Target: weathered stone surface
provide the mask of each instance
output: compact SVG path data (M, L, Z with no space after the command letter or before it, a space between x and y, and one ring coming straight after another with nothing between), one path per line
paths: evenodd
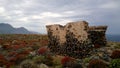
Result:
M83 58L89 55L91 52L93 48L93 45L99 45L101 46L106 44L105 31L106 33L107 26L97 26L99 27L95 26L89 27L87 22L85 21L80 21L76 22L71 22L67 24L64 26L56 24L54 25L50 25L46 26L47 28L49 41L49 45L48 45L50 49L51 52L58 54L65 55L77 58Z
M105 46L107 42L106 43L105 31L106 33L107 26L90 26L88 30L89 37L88 35L89 39L91 39L91 42L95 45L100 45L101 47L101 45L104 46Z

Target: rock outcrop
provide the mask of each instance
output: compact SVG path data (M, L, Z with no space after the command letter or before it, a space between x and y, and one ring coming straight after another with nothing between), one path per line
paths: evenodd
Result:
M47 27L48 36L49 40L49 44L48 46L50 49L50 51L56 54L65 55L70 56L76 58L83 58L90 55L91 51L93 50L94 46L98 45L101 46L105 46L106 44L105 31L106 33L107 26L91 26L89 27L87 22L85 21L79 21L77 22L71 22L67 24L64 26L56 24L54 25L49 25L45 26Z

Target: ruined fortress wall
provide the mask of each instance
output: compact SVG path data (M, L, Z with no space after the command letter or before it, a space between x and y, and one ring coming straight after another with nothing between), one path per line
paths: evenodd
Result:
M88 32L89 36L88 36L92 43L93 44L96 46L97 45L101 46L105 46L107 42L106 39L105 35L107 28L107 26L90 26Z
M66 34L70 33L74 33L72 34L75 35L75 39L76 37L79 41L82 40L86 40L88 37L87 31L88 27L88 23L86 22L78 22L76 23L72 22L74 23L69 23L64 26L59 25L55 24L57 25L51 25L47 26L47 30L49 34L50 31L52 34L52 36L54 36L58 38L60 43L61 43L61 44L66 42L66 36L65 38Z
M107 27L105 26L100 26L96 27L96 26L89 27L87 22L85 21L79 21L77 22L71 22L65 25L66 26L57 25L59 24L54 25L50 25L46 26L47 28L48 35L49 41L49 45L48 45L50 49L50 51L56 54L65 55L66 55L77 58L83 58L89 55L90 55L91 52L93 48L93 45L104 45L106 44L105 33Z

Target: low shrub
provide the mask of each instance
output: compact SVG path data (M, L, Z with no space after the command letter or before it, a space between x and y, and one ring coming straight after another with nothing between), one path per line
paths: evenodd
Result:
M42 55L46 53L48 51L47 47L42 47L38 49L38 54Z
M70 57L66 56L61 59L61 64L63 64L63 65L70 61L72 59Z
M61 63L63 67L71 67L75 62L73 61L75 60L70 57L66 56L61 59Z
M111 58L114 59L120 58L120 50L114 50L112 53Z
M107 68L107 66L103 61L98 59L93 59L95 60L91 60L89 63L88 68Z
M33 61L37 64L44 63L45 61L45 56L35 56L34 58L33 56Z
M43 63L49 66L52 66L53 64L53 57L51 55L47 55L46 57L45 55L45 63Z
M110 63L109 67L112 68L120 68L120 59L113 59Z
M77 64L72 64L74 65L70 68L83 68L81 64L75 63Z
M30 60L26 60L24 61L20 64L20 68L38 68L38 66Z
M53 62L54 66L61 65L61 60L62 58L58 56L53 56Z
M84 61L86 63L88 63L90 60L90 58L85 58Z
M114 47L114 48L119 49L120 49L120 43L117 43Z

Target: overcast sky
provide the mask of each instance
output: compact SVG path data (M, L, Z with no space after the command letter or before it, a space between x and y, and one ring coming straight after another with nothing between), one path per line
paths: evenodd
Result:
M88 22L89 22L90 25L108 25L108 29L107 34L120 34L120 0L0 0L0 23L8 23L15 27L24 27L28 29L28 30L35 31L42 33L46 33L46 30L45 25L54 24L61 24L63 25L67 23L68 22L73 21L77 21L84 20Z

